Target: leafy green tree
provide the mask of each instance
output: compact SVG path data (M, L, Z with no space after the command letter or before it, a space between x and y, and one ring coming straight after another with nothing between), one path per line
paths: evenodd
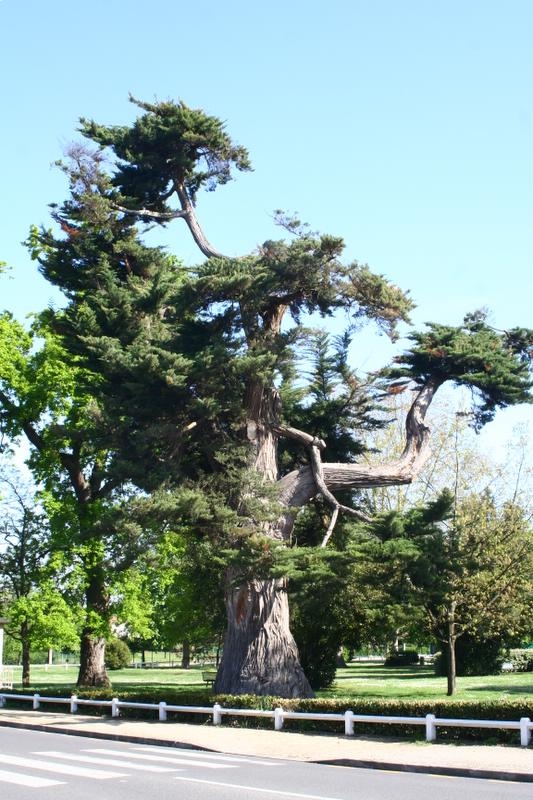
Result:
M448 694L453 696L456 686L456 647L460 637L466 636L477 642L480 648L494 640L500 640L500 649L511 646L527 632L530 621L531 599L533 595L533 532L521 508L513 503L506 503L500 510L488 492L480 496L472 496L459 505L451 523L443 534L432 541L424 543L422 562L432 579L424 588L426 609L433 634L444 645L447 661Z
M413 622L433 639L441 643L447 660L445 672L448 680L448 695L455 694L457 669L456 650L462 636L471 648L475 642L480 651L499 641L499 651L519 640L528 629L532 590L533 532L522 508L508 501L499 509L490 494L471 495L456 505L452 492L443 492L437 501L401 513L392 512L375 521L371 527L375 537L361 550L368 560L363 568L363 581L383 587L377 600L382 608L393 609L399 606L406 630L413 634ZM478 661L487 663L481 653Z
M478 395L477 418L480 425L490 418L496 408L530 399L529 367L533 337L532 331L494 332L482 318L472 317L456 328L430 326L429 334L413 334L414 347L386 377L390 392L413 380L415 393L406 421L405 446L397 461L373 466L355 460L322 463L326 444L303 413L291 417L291 404L283 402L285 383L293 383L297 346L313 338L305 324L307 316L345 313L351 327L371 320L393 338L398 321L406 321L413 303L405 293L363 264L342 262L343 242L339 237L314 233L278 212L277 219L289 238L264 242L255 252L238 258L228 258L211 247L197 220L195 206L200 188L213 189L230 181L233 169L250 169L247 151L232 142L220 121L182 103L134 101L142 113L132 126L106 126L82 119L81 132L97 149L74 147L64 168L70 182L70 198L52 213L59 229L34 231L29 242L46 278L64 290L67 308L47 314L48 321L72 359L81 359L85 390L95 400L108 434L106 472L122 485L130 482L147 494L165 486L170 493L189 491L188 522L211 546L211 552L233 551L224 571L227 630L215 691L293 696L311 694L289 626L286 578L271 576L277 549L291 541L296 514L320 493L333 510L324 538L328 540L340 513L362 515L333 494L412 481L426 459L429 431L424 416L436 392L447 380L474 388ZM207 261L187 270L160 249L144 245L141 229L154 223L165 225L175 219L183 219ZM280 470L280 439L297 443L306 453L284 473Z
M186 536L173 532L158 543L156 569L158 574L157 591L160 640L169 648L182 645L182 668L189 668L192 651L196 649L219 647L224 629L224 611L220 583L220 569L217 565L208 543L201 541L193 535Z
M104 651L111 613L108 580L108 572L115 567L107 555L120 518L119 503L130 494L112 472L112 453L106 433L106 425L91 394L90 386L99 380L97 375L89 375L62 345L58 336L49 328L46 311L28 332L7 313L0 316L0 394L2 432L13 442L25 437L30 446L29 465L35 480L41 485L40 496L53 541L53 552L60 552L78 573L83 590L85 615L81 637L79 685L105 685L109 683L104 666ZM123 551L128 536L121 539Z
M78 646L80 615L64 596L65 587L61 579L65 577L66 569L62 555L52 551L47 519L38 506L36 497L14 471L9 471L0 478L0 485L2 492L3 518L0 524L0 545L3 551L0 566L0 585L5 604L4 612L9 617L8 634L21 645L22 684L27 687L30 682L30 658L32 649L65 648L74 649Z
M352 548L353 556L352 581L364 599L366 625L365 629L366 639L381 649L396 650L399 638L411 641L427 640L429 636L425 604L427 597L420 584L420 565L426 542L441 541L443 521L450 515L454 497L446 490L435 500L401 511L391 511L377 515L355 540Z

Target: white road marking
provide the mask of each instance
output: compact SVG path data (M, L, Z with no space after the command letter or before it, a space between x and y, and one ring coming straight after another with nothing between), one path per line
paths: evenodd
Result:
M98 779L106 779L127 777L127 774L123 772L114 772L81 767L75 767L70 765L57 763L53 764L49 762L36 759L26 758L4 754L2 757L2 763L8 766L21 766L48 772L57 772L61 774Z
M343 800L340 798L335 798L326 796L306 794L290 792L283 790L276 790L251 786L211 781L193 778L189 778L184 776L175 776L175 780L187 781L220 787L238 789L249 792L258 792L288 797L301 798L304 800Z
M280 766L280 762L276 762L259 759L249 758L245 756L235 756L208 752L179 749L180 756L193 760L198 759L204 759L233 762L237 763L258 765L265 766ZM154 752L155 747L135 747L134 750L139 751ZM164 750L160 750L161 753L176 752L169 748L164 748ZM166 760L167 755L156 757Z
M150 756L139 755L138 758L148 759L163 760L166 762L178 765L184 765L191 766L191 760L178 757ZM210 769L230 769L235 768L234 765L213 763L209 761L204 761L198 760L193 762L195 766L204 767ZM114 755L122 755L121 751L92 748L87 748L84 752ZM161 768L165 770L169 768ZM131 758L131 752L129 754Z
M58 758L73 761L111 766L126 769L139 770L153 772L166 773L174 771L172 767L152 765L140 764L136 762L125 760L121 758L107 758L63 753L59 751L37 751L35 755L46 756L52 758ZM116 751L110 751L113 753L117 754Z
M61 781L14 773L0 769L0 782L5 782L19 785L31 788L45 788L64 784L65 782Z

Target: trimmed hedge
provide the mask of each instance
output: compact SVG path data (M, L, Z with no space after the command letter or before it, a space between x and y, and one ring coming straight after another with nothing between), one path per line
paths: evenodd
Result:
M225 707L240 708L262 708L273 709L279 705L286 710L343 714L347 710L363 715L423 717L431 712L438 718L484 719L508 721L528 717L533 718L533 701L514 700L492 701L459 700L453 699L439 701L389 700L363 699L304 699L260 698L253 696L217 696L215 700ZM516 743L518 732L493 729L443 727L438 726L438 739L445 741L495 741ZM355 723L355 736L395 737L399 736L421 740L425 739L424 726L380 723ZM284 729L293 730L343 734L342 722L331 722L308 720L288 720L284 721ZM237 717L235 723L242 727L272 727L272 720ZM225 725L228 717L223 717Z
M113 638L106 643L105 656L105 664L107 669L114 670L124 669L130 665L132 660L132 654L130 649L124 640L117 638Z
M404 651L392 651L387 657L384 663L384 667L401 667L415 665L419 663L419 655L417 651L413 650L406 650Z

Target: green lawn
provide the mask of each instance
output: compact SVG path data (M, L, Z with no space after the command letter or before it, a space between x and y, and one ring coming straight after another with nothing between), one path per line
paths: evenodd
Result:
M364 663L358 662L338 670L335 682L331 688L319 692L319 696L328 697L353 697L378 699L443 699L446 695L446 678L435 676L432 667L420 666L397 668L386 668L380 663ZM529 699L533 696L533 672L527 673L507 673L493 676L461 677L457 679L457 698L474 700Z
M404 699L444 699L446 695L446 679L434 675L431 667L384 668L382 664L358 662L338 670L335 683L331 688L317 692L318 697L331 698ZM169 687L186 691L205 690L201 667L193 667L187 670L177 668L155 669L126 669L109 672L113 687L119 697L122 691L146 687L147 691ZM531 699L533 695L533 672L476 677L459 677L457 683L457 699L482 700ZM56 686L58 690L75 691L77 669L74 665L44 667L31 666L31 690L38 692ZM21 689L21 668L14 668L14 691Z

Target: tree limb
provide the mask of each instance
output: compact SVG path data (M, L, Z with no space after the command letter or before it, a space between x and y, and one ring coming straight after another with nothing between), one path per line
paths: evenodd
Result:
M371 465L358 463L323 463L321 467L324 485L329 492L339 490L408 484L412 482L426 461L429 455L429 439L430 431L424 420L428 409L442 381L430 378L417 392L407 416L405 426L405 446L399 459L388 464ZM293 524L296 511L316 495L317 484L314 471L312 466L305 466L282 477L278 482L280 500L288 508L281 525L285 536L289 534ZM355 511L344 508L348 514Z
M274 432L296 440L308 447L310 451L311 465L316 487L326 501L333 506L333 513L326 533L322 542L322 547L326 546L332 534L340 511L350 514L365 522L371 522L370 518L357 510L339 503L327 486L324 477L323 464L321 458L320 451L326 448L326 444L323 440L290 426L277 425L272 428Z
M186 212L182 210L163 212L153 211L145 208L137 209L133 209L113 203L113 208L122 213L128 214L160 220L172 220L178 218L186 218Z
M298 441L306 446L314 446L322 450L326 448L326 444L323 440L305 432L290 426L278 424L273 426L272 425L272 430L279 435Z
M175 189L179 199L182 208L183 216L187 224L195 242L203 254L208 258L224 258L224 255L215 249L206 238L198 220L192 204L185 188L182 184L176 184Z

